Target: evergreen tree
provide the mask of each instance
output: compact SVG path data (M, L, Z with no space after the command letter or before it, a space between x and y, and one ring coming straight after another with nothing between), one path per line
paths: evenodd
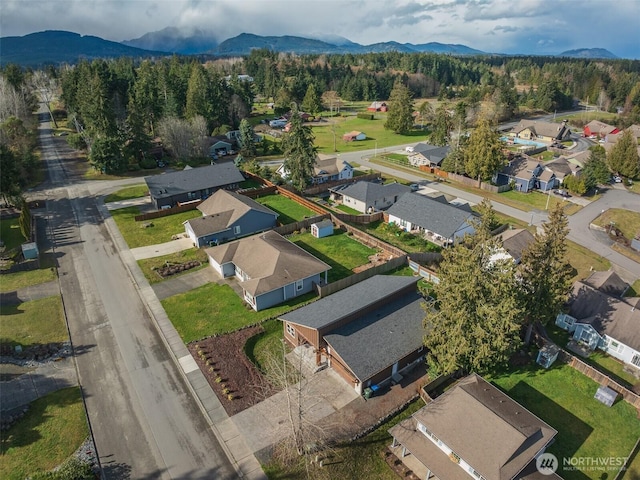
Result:
M193 62L191 66L191 74L189 78L186 97L185 117L189 119L199 115L203 117L208 121L211 121L211 116L209 84L207 73L203 66L197 62Z
M395 133L400 134L408 133L413 128L413 108L410 90L399 81L396 81L390 95L388 103L389 107L387 119L384 125L385 129L391 130Z
M431 133L430 138L431 143L438 146L443 146L448 144L450 140L451 132L453 128L453 121L448 111L448 104L442 101L436 110Z
M498 132L492 128L489 121L485 118L481 118L478 123L477 127L472 132L464 151L465 169L468 175L478 179L478 186L480 186L481 182L490 180L495 173L499 171L504 164L505 160Z
M302 107L304 111L309 113L315 115L320 112L321 108L321 103L320 99L317 94L314 84L310 83L307 89L306 93L302 102Z
M640 172L640 159L638 153L638 144L630 130L626 130L622 134L609 153L607 157L609 168L614 172L629 178L636 178Z
M254 158L257 154L257 150L255 142L255 134L254 130L252 126L247 119L243 119L240 123L239 130L239 138L238 140L241 151L242 156L249 159Z
M113 136L99 136L94 140L89 157L89 161L94 168L102 173L109 174L123 173L126 169L126 160L123 156L120 147L121 143L121 139Z
M19 225L21 233L27 242L31 240L31 213L28 204L24 198L20 198L19 206L21 211L19 218Z
M590 148L590 154L588 159L586 162L582 171L582 178L587 191L596 187L600 184L604 184L608 182L611 176L610 172L607 166L606 159L606 152L602 146L598 145Z
M20 178L20 169L18 160L10 148L3 143L0 143L0 194L5 204L10 204L14 203L14 199L20 194L22 190Z
M492 257L501 246L499 238L490 236L487 220L482 220L477 226L476 233L453 247L443 251L443 257L438 274L440 281L434 287L437 301L426 308L424 343L428 351L428 361L431 367L443 374L459 371L484 373L499 365L506 363L519 344L519 334L522 311L517 293L514 262L506 260L496 260Z
M316 161L317 149L314 145L315 138L310 127L303 125L296 103L291 110L290 127L289 131L282 140L282 144L284 156L283 168L288 172L288 178L294 187L301 191L304 190L314 173L314 166Z
M566 238L569 232L568 221L561 204L558 204L550 211L548 221L542 225L543 232L534 234L534 242L529 245L523 253L519 269L520 282L519 287L521 301L525 314L525 322L529 325L526 341L528 343L532 327L535 322L545 325L554 320L566 301L570 290L573 270L566 257Z

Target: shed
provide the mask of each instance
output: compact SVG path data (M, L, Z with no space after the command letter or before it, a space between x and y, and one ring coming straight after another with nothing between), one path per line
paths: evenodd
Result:
M317 238L321 238L332 235L334 227L332 221L329 219L325 219L315 223L311 225L311 235Z
M610 408L614 403L617 398L618 393L612 389L606 386L600 386L593 397Z
M343 136L343 140L346 141L358 141L365 140L366 138L366 134L362 132L358 131L350 131L352 132L345 133Z
M549 368L554 362L557 358L560 350L559 347L553 344L546 344L539 351L536 361L536 363L540 365L545 368Z
M25 259L37 259L39 254L38 248L36 242L29 242L22 244L22 252Z

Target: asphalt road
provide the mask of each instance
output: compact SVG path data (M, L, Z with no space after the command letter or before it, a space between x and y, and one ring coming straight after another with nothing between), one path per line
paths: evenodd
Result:
M77 363L77 368L98 455L105 479L224 479L238 478L236 473L184 382L179 370L158 334L106 228L87 184L73 181L67 174L64 154L56 150L51 137L48 123L42 122L40 132L44 157L49 167L47 198L48 225L58 262L61 292Z

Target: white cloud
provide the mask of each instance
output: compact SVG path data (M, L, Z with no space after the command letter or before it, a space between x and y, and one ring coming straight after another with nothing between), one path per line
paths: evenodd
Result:
M51 29L66 30L116 41L129 40L169 26L212 32L220 41L244 32L262 35L309 35L313 32L338 35L363 44L390 41L417 43L435 42L464 44L488 52L515 53L556 53L571 48L603 47L620 56L640 58L640 0L616 0L615 7L603 5L602 0L412 0L94 0L2 0L0 27L3 36L20 35Z

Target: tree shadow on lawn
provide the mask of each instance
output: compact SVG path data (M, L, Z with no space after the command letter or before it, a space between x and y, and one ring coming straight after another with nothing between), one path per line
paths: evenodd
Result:
M542 393L523 381L519 382L505 393L558 431L554 441L548 451L556 455L560 464L558 472L562 477L574 480L586 480L590 477L576 469L569 472L563 472L563 458L568 459L573 456L592 433L593 428L569 411L552 400Z

